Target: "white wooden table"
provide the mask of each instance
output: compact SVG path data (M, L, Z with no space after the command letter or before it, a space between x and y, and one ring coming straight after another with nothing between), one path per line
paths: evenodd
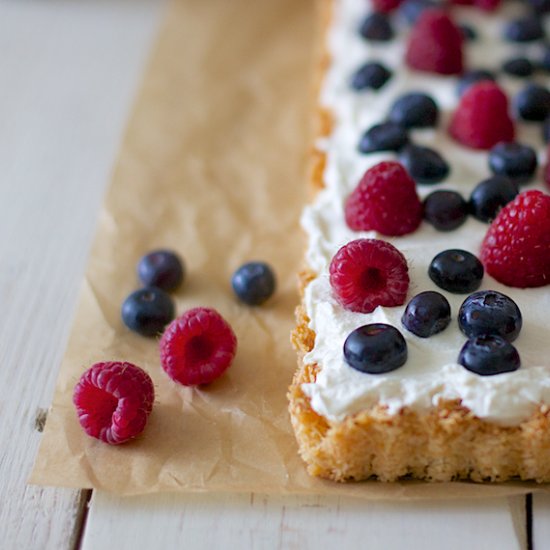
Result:
M550 497L535 497L532 502L523 498L452 502L376 503L339 498L298 497L284 498L254 494L226 495L165 495L125 499L99 492L63 490L25 485L37 449L41 419L52 398L58 365L64 349L100 205L136 90L165 5L164 0L38 0L14 1L0 0L0 305L2 309L0 339L0 549L58 549L80 547L85 549L196 548L347 548L497 549L550 548Z

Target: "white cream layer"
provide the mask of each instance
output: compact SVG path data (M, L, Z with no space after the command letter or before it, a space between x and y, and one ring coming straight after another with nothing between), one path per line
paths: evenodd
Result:
M315 347L305 358L306 363L316 363L322 368L315 383L302 385L304 392L310 397L313 409L323 416L336 421L377 403L385 404L392 415L404 407L423 411L443 399L459 399L479 417L503 425L515 425L526 419L542 404L550 404L550 287L522 290L505 287L486 274L481 288L501 291L514 299L523 313L524 323L520 336L514 344L520 353L523 366L516 372L484 377L469 372L456 362L465 338L458 329L456 315L465 296L444 292L452 307L453 322L445 331L428 339L419 338L404 330L400 321L405 306L390 308L379 307L371 315L347 312L333 298L328 279L328 266L333 255L345 242L362 237L384 238L396 246L407 257L411 281L408 298L424 290L439 290L427 276L428 264L437 253L448 248L460 248L479 254L480 245L488 226L471 218L460 229L443 234L425 223L412 235L396 238L386 238L374 232L353 232L344 224L343 203L367 168L383 160L396 159L393 153L362 155L357 152L358 140L364 131L385 118L393 101L407 91L423 91L433 96L443 113L436 129L414 130L411 135L414 142L434 147L450 162L451 173L444 183L433 186L418 185L421 198L436 189L457 189L466 199L477 183L490 176L487 152L475 152L454 142L446 132L450 114L457 106L457 78L430 75L409 70L404 66L405 30L399 28L399 37L389 43L376 45L362 41L356 29L368 10L365 2L356 0L335 0L335 12L328 39L332 61L321 93L321 103L333 113L335 125L330 137L319 141L318 148L327 153L327 163L324 175L326 187L303 213L302 224L308 235L307 263L319 276L306 287L305 304L311 327L316 333ZM354 328L373 322L384 322L399 327L407 341L409 354L408 362L398 370L382 375L371 375L358 372L344 362L342 350L345 339ZM480 37L465 46L467 68L498 69L505 58L524 52L534 56L538 46L515 46L504 43L500 38L505 21L517 6L511 5L506 14L486 15L477 10L467 8L454 11L459 22L471 22ZM350 76L363 62L377 59L395 71L391 80L379 91L355 92L348 86ZM517 139L534 147L541 152L539 161L543 161L540 124L517 124ZM499 82L512 98L525 84L525 80L499 76ZM543 188L538 182L523 189Z

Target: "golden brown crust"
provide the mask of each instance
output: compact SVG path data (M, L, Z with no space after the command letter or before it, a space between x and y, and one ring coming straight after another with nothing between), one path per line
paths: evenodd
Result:
M503 427L481 420L457 400L443 402L421 414L405 408L396 415L389 415L383 405L379 405L347 417L341 422L332 422L316 413L312 408L309 399L302 391L302 384L315 382L319 367L314 364L305 364L302 357L315 346L315 333L308 327L309 321L303 304L296 309L297 325L292 333L291 340L299 356L299 366L288 392L290 416L301 454L311 475L338 481L361 480L373 477L383 481L394 481L406 476L433 481L468 479L474 481L503 481L515 478L540 482L550 481L550 409L544 405L528 419L517 426ZM326 159L325 154L314 148L311 157L310 184L314 194L324 187L323 176ZM317 109L317 136L328 136L332 128L332 114L324 109ZM322 37L330 24L332 0L319 0ZM320 56L318 86L330 62L323 40ZM316 274L306 268L299 276L301 294Z

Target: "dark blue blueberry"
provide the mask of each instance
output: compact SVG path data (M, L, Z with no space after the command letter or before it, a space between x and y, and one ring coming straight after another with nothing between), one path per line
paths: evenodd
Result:
M469 296L461 305L458 316L459 329L469 338L484 335L497 335L510 342L514 341L519 335L522 325L522 316L518 306L511 298L499 292L490 290L476 292Z
M535 151L529 146L518 143L498 143L489 151L489 166L492 172L496 175L507 177L515 183L520 184L527 182L533 177L537 167L537 157Z
M550 47L549 45L545 45L542 52L539 63L541 68L545 70L550 72Z
M460 24L459 27L462 32L463 36L466 41L473 41L477 39L477 33L475 29L470 25L466 24Z
M515 57L517 58L512 58L506 61L502 64L502 70L506 73L513 76L522 77L528 77L532 75L535 71L535 67L532 62L528 59L524 57Z
M509 22L505 28L504 33L504 38L509 41L514 42L532 42L544 38L544 29L540 17L534 16L527 16Z
M475 187L470 196L469 205L470 212L472 216L482 222L489 223L493 221L500 210L503 207L515 198L519 191L517 185L508 178L501 176L494 176L481 182Z
M450 171L448 163L434 150L426 147L409 144L400 151L400 160L414 180L419 183L428 184L432 184L439 183L447 177Z
M420 16L424 10L432 8L436 8L440 6L440 3L434 0L406 0L400 5L399 12L409 24L414 24Z
M542 127L543 139L546 144L550 143L550 117L547 117L544 122Z
M360 152L364 153L368 153L380 151L398 151L406 145L409 141L407 131L401 125L391 122L388 122L376 125L367 130L360 140L359 147Z
M422 338L427 338L444 330L449 324L451 320L451 309L448 300L440 293L433 291L425 291L417 295L411 299L406 308L402 317L402 323L408 331Z
M521 363L519 355L515 347L501 337L492 335L479 336L467 341L461 350L457 361L468 370L476 374L484 376L494 375L508 372L512 372L520 368Z
M440 231L450 231L456 229L465 222L468 214L468 205L460 193L448 190L437 190L428 195L424 200L424 219Z
M183 263L180 257L173 252L166 250L157 250L149 253L142 257L139 262L137 268L138 276L141 282L146 286L152 286L160 288L166 291L172 291L178 288L183 282L185 272Z
M436 125L439 113L437 105L431 97L423 93L412 92L404 95L398 98L391 107L389 115L390 120L406 128L425 127L432 127Z
M460 294L473 292L479 288L484 274L484 268L478 258L469 252L458 249L448 249L436 255L429 266L428 273L431 280L439 287L450 292Z
M472 85L485 80L495 81L495 75L490 71L482 69L476 69L474 70L466 71L462 76L459 81L457 87L457 92L459 96L462 96Z
M379 323L362 326L350 333L345 342L343 350L346 362L353 368L364 373L379 374L390 372L402 366L407 361L407 345L401 333L394 326Z
M136 291L129 295L123 303L121 311L122 320L128 328L144 336L154 336L163 332L166 325L174 319L175 311L174 305L169 295L164 291L159 288L153 287L148 287Z
M234 272L232 279L232 286L235 293L240 300L249 305L259 305L266 301L275 291L276 281L273 271L270 266L263 262L250 262L243 265Z
M381 64L376 62L370 62L360 67L352 77L351 85L355 90L360 91L368 89L378 90L385 84L392 75L391 71Z
M516 97L514 102L515 108L521 118L530 121L542 121L546 119L550 113L550 91L546 88L537 84L528 84Z
M394 34L390 21L387 15L382 13L374 12L366 17L361 24L359 31L361 36L367 40L372 41L386 42L393 38Z
M543 14L550 12L550 0L527 0L529 4L536 13Z

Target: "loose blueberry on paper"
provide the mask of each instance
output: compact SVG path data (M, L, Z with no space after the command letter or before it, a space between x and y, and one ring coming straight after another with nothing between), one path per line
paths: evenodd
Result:
M364 325L353 331L347 338L344 344L344 358L351 367L362 372L372 374L383 374L394 370L404 365L407 359L407 348L406 341L398 330L393 326L381 323Z
M270 298L275 291L276 281L274 273L271 267L267 264L263 262L250 262L243 265L234 272L232 279L232 286L235 293L240 300L245 303L253 306L260 305Z
M130 329L144 336L154 336L162 333L165 327L173 320L175 313L175 308L172 300L168 294L159 288L150 287L138 290L130 294L122 304L121 315L124 324Z
M522 325L522 317L519 307L511 298L497 291L491 290L475 292L467 298L460 307L458 317L459 329L469 338L490 334L497 335L510 342L514 341L519 335Z
M155 250L142 257L138 264L137 270L140 281L146 286L153 286L169 292L176 290L183 283L185 272L184 265L182 259L174 252L167 250Z

